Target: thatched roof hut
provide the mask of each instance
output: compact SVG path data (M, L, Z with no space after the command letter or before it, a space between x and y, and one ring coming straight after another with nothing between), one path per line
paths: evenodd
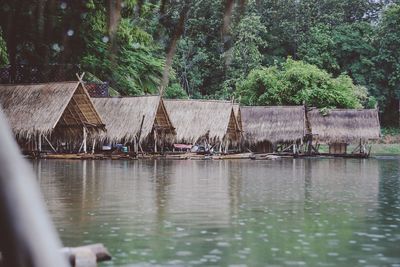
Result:
M210 143L223 142L229 140L230 143L234 144L240 141L241 135L241 131L234 110L232 102L227 101L209 100L191 100L165 100L165 105L170 116L172 122L176 129L176 141L183 143L194 143L205 136Z
M96 108L99 112L107 125L107 132L99 135L99 139L103 141L106 140L113 143L122 142L132 142L138 138L140 139L139 142L143 142L155 129L161 133L163 130L165 134L174 134L174 128L166 111L163 100L158 96L139 96L137 97L93 98L92 99Z
M245 142L251 145L263 142L269 142L273 144L280 142L290 142L299 140L303 138L305 134L305 108L302 106L241 106L241 112L243 127Z
M378 139L380 138L380 126L378 112L376 109L362 109L357 110L353 109L334 109L329 111L327 115L323 115L318 109L313 109L307 112L307 115L311 130L311 132L314 136L314 138L320 142L329 143L348 143Z
M3 108L5 114L14 133L19 137L30 139L34 136L47 135L60 135L72 139L82 135L82 128L85 127L89 132L103 129L104 125L93 104L83 84L79 82L74 81L72 82L62 82L38 84L20 85L0 85L0 104Z

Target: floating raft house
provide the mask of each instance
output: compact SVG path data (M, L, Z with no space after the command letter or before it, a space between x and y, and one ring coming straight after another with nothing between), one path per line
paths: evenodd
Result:
M329 110L327 114L323 114L317 109L311 109L307 114L310 128L314 142L328 144L330 154L347 154L347 144L356 143L359 145L360 153L366 153L366 145L368 141L375 140L380 138L380 123L377 109L337 109Z
M305 110L304 106L242 106L240 108L244 134L244 144L254 152L265 153L275 152L277 144L281 143L285 143L289 146L292 146L302 140L305 134Z
M165 105L172 122L176 129L176 137L175 141L179 143L204 145L213 147L217 150L228 152L228 148L237 149L240 144L242 133L239 120L234 114L239 112L238 105L228 101L206 100L191 100L165 100Z
M87 152L86 140L96 133L104 131L104 123L94 107L92 102L84 86L81 82L71 81L73 82L64 82L22 85L0 85L0 104L2 107L14 134L23 151L31 153L36 151L40 152L45 149L54 152L64 152L81 150L83 152Z
M145 150L150 149L154 152L158 152L163 149L166 144L170 143L175 133L175 129L166 110L163 100L158 96L137 96L139 97L92 98L95 106L104 120L107 126L107 132L98 134L97 139L103 143L108 143L115 144L119 143L130 146L137 153L143 145Z

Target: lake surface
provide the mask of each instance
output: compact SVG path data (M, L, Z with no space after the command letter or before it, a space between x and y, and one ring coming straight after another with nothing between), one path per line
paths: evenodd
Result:
M271 161L234 160L228 161L168 161L164 160L118 161L83 161L49 160L34 161L33 165L50 212L64 245L75 246L91 243L104 243L113 255L113 260L101 266L323 266L400 266L400 158L381 157L376 159L286 159Z

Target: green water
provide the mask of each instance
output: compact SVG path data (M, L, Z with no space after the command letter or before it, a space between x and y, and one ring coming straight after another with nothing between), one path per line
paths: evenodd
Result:
M104 243L113 255L113 260L101 266L314 266L400 266L400 158L382 157L375 159L289 159L270 161L235 160L229 161L75 161L45 160L33 162L46 202L64 245L75 246L90 243Z

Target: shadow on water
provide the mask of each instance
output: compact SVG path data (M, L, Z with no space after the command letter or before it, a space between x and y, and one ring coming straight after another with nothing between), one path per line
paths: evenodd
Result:
M165 265L223 265L246 264L250 266L262 266L266 263L286 266L299 265L320 266L389 265L400 261L395 244L399 242L399 160L368 159L285 159L274 161L166 161L162 160L154 161L33 161L34 166L52 216L66 246L100 241L107 246L115 257L111 264L116 266Z

